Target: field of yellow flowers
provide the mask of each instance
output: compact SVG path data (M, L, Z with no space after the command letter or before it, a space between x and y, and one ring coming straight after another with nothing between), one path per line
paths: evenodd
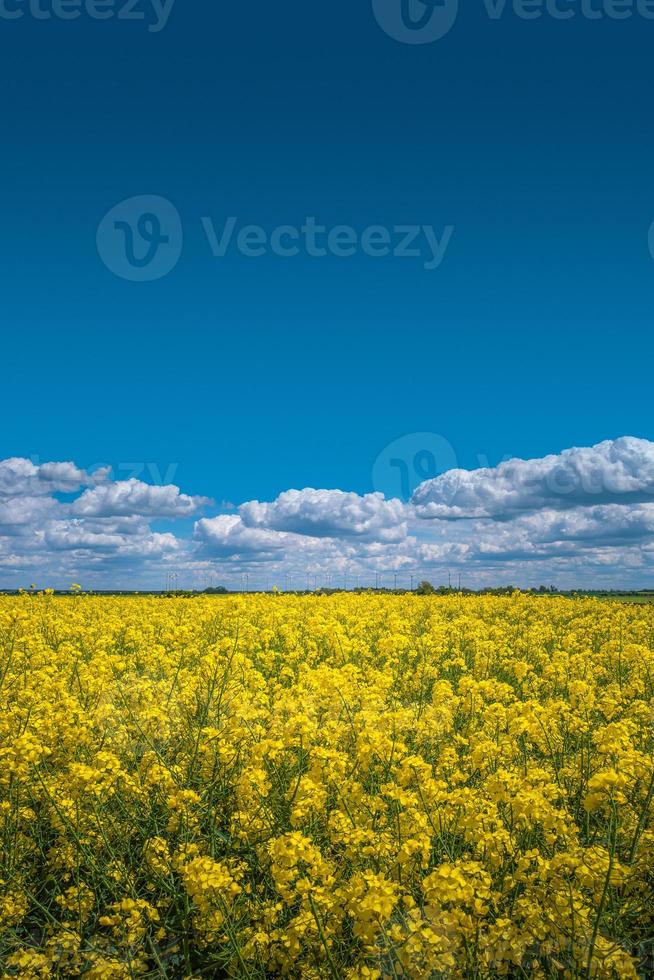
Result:
M548 597L293 596L289 595L177 598L56 597L46 594L0 598L0 961L3 977L170 978L290 976L306 978L455 977L654 977L651 944L654 927L654 607Z

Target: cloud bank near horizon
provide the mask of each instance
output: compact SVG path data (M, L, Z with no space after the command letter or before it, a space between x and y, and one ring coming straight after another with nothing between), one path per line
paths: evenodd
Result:
M532 585L646 587L654 582L654 441L624 437L531 460L513 459L493 467L467 471L454 468L420 485L408 503L376 493L361 494L335 489L287 490L272 501L246 501L234 513L209 513L216 509L210 497L188 495L175 485L155 486L135 479L115 480L107 469L89 473L72 462L33 463L21 457L0 461L0 587L67 585L76 580L91 588L162 588L168 572L177 571L179 584L191 589L213 582L235 587L247 576L250 587L316 584L394 584L425 576L438 584L459 573L469 586L500 584Z
M559 454L531 460L514 459L501 463L496 467L469 471L454 469L421 484L414 493L412 500L419 517L457 520L479 518L509 519L519 515L549 508L559 510L610 504L626 505L654 500L654 443L631 436L601 442L593 447L568 449Z

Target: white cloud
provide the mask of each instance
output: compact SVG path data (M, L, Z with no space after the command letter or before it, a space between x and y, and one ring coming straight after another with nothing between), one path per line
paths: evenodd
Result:
M174 557L186 559L190 543L170 533L153 532L149 525L151 520L194 516L210 502L207 498L187 496L174 486L153 487L135 480L112 482L108 468L90 474L71 463L48 463L37 465L26 459L15 458L0 462L0 587L25 583L14 579L26 569L60 585L87 575L97 578L101 584L114 584L119 567L138 584L149 571L160 577L160 564ZM84 488L84 492L70 503L58 498L58 494L73 495Z
M0 497L0 531L6 534L19 533L20 529L36 526L55 512L59 505L52 497L45 496L41 497L27 496Z
M72 505L73 513L80 516L95 517L133 516L138 515L152 519L159 518L172 518L193 516L212 502L209 498L185 495L176 485L153 486L134 479L124 481L106 483L85 491Z
M11 458L0 461L0 497L14 497L26 495L49 495L56 492L69 493L78 491L81 487L92 485L106 478L108 470L102 470L92 475L81 469L71 462L51 462L38 465L25 458Z
M373 493L362 496L355 493L338 490L317 490L309 488L300 491L290 490L283 493L272 503L248 502L238 509L244 524L249 527L257 527L320 538L331 537L339 538L362 537L388 542L400 541L406 537L406 509L400 500L386 500L381 493Z
M207 553L216 557L229 558L239 557L249 561L270 561L280 557L290 543L290 535L245 526L240 517L233 515L222 515L217 517L202 519L195 523L194 538L203 545Z
M654 499L654 442L630 437L625 437L588 448L571 448L559 454L531 460L514 459L500 464L494 468L465 471L456 468L420 485L412 497L418 517L430 519L512 518L522 513L549 507L562 509L611 503L626 505Z
M44 532L43 539L46 546L57 551L104 552L122 558L146 558L157 557L180 550L180 542L172 533L151 533L146 525L139 534L127 534L121 533L109 525L105 527L90 527L83 520L51 521Z
M200 576L214 572L217 580L233 585L247 572L253 584L282 583L289 574L297 585L308 581L371 584L378 580L408 584L411 575L446 583L449 572L462 573L465 584L539 584L543 580L570 586L596 584L654 585L654 443L626 437L587 449L574 449L539 460L513 460L494 468L469 472L453 470L420 486L409 505L377 493L363 495L337 490L289 490L270 502L252 501L242 504L237 513L197 517L210 499L185 494L176 486L151 486L137 480L111 481L106 471L91 476L71 463L34 464L25 459L0 460L0 586L25 585L25 578L59 586L78 580L96 586L163 586L167 567L180 572L187 586L200 585ZM152 528L152 521L197 516L192 532L160 533Z

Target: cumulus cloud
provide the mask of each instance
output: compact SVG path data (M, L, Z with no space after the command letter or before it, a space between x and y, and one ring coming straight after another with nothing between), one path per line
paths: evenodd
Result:
M146 558L159 557L165 554L180 551L180 542L172 533L152 533L146 527L138 534L126 534L111 526L89 526L84 520L50 521L43 533L43 541L48 548L60 551L85 551L110 553L121 558Z
M548 509L519 516L513 520L502 522L475 521L447 523L444 535L441 526L437 541L431 533L426 540L418 539L417 556L421 562L445 560L453 564L471 567L479 564L553 561L559 559L578 559L601 554L612 554L614 564L618 565L626 555L654 543L654 504L627 506L609 505L563 511Z
M548 508L564 509L614 503L622 506L654 499L654 443L643 439L624 437L587 448L571 448L559 454L531 460L514 459L500 464L496 467L471 471L455 469L420 484L412 499L418 518L451 520L481 518L510 519L526 512Z
M19 574L22 568L38 570L42 576L57 576L60 585L63 576L79 578L86 573L97 576L102 584L113 584L119 565L138 583L151 567L159 576L159 563L187 556L189 542L172 534L152 531L150 521L193 516L212 502L207 498L186 495L176 486L151 486L136 480L112 482L109 469L102 469L91 474L69 462L51 462L38 465L27 459L13 458L0 462L0 587L16 583L11 579L5 582L3 578ZM65 498L80 493L73 501Z
M250 502L240 506L239 512L244 525L248 527L257 527L320 538L329 537L343 538L356 537L392 542L403 540L407 532L407 511L400 500L386 500L382 493L373 493L362 496L355 493L338 490L317 490L309 488L302 490L290 490L283 493L270 503Z
M107 478L108 470L101 470L91 475L71 462L51 462L38 465L26 458L11 458L0 461L0 498L5 497L49 495L56 492L73 493L85 486L90 486Z
M193 516L212 502L209 498L184 494L176 485L156 486L147 484L135 479L106 483L85 491L72 505L72 510L75 515L87 517L111 517L123 515L132 516L137 515L152 519L159 518L172 518Z
M284 551L290 542L288 535L258 528L247 527L237 515L222 515L214 518L204 518L195 523L194 538L203 545L208 553L217 557L230 558L239 557L249 560L270 561L280 557L280 552Z
M186 586L200 584L194 577L212 573L232 586L242 573L249 573L251 583L307 582L373 584L378 580L408 585L410 574L446 583L449 571L460 571L468 585L554 581L571 586L598 583L650 585L654 576L654 443L627 437L534 460L512 460L493 468L471 471L452 470L421 485L408 505L376 493L362 495L339 490L289 490L270 502L254 500L242 504L236 513L200 516L210 498L188 495L176 486L152 486L135 479L114 482L106 471L91 475L71 463L36 464L24 459L0 460L0 587L25 583L25 576L52 584L92 582L94 587L164 585L166 567L182 574ZM158 533L154 520L194 517L193 531Z
M47 517L51 516L58 509L58 503L52 497L26 496L22 497L18 496L0 496L0 531L5 534L17 534L22 529L37 526Z

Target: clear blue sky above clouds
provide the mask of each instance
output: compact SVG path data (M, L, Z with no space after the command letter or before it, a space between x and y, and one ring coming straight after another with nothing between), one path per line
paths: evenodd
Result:
M0 71L4 143L0 162L3 292L0 456L112 465L117 476L128 476L127 463L152 463L187 492L226 501L270 500L291 487L337 488L362 494L375 490L374 462L391 442L412 433L435 433L448 443L459 466L494 465L507 456L535 457L626 435L651 437L654 270L647 234L654 217L654 140L651 59L654 19L520 19L510 8L493 20L481 2L463 5L449 34L429 45L401 44L382 30L369 2L190 4L177 0L163 31L149 32L145 21L37 19L22 0L6 0L3 10L25 10L23 18L0 20ZM412 225L454 229L439 267L428 271L417 257L243 255L233 246L223 258L213 256L201 219L211 218L218 232L230 215L242 225L301 227L308 215L329 228ZM172 272L152 282L130 282L110 270L98 253L97 227L114 205L137 196L160 196L172 203L181 220L184 247Z

